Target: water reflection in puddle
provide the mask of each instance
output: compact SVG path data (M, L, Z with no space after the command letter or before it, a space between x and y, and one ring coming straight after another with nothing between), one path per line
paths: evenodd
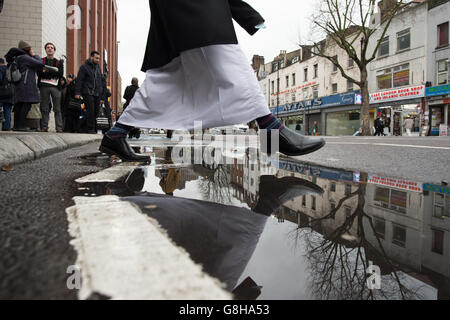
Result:
M440 186L379 176L361 172L344 171L306 164L292 159L281 159L275 169L262 160L256 164L249 160L249 154L244 155L242 164L236 158L226 165L180 165L172 162L170 149L152 148L154 162L151 166L141 167L114 183L84 185L83 193L92 195L115 194L138 204L144 212L158 221L175 243L187 250L194 261L202 265L206 272L219 279L240 299L450 299L449 187Z

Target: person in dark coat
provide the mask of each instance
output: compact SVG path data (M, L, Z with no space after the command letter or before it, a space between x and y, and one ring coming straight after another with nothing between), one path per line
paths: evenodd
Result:
M134 77L132 80L131 85L126 88L125 91L123 98L127 101L126 102L123 107L123 110L126 110L132 99L133 99L136 92L139 88L139 84L138 79Z
M375 131L374 136L384 136L384 127L383 123L380 118L381 117L377 117L375 121L374 122Z
M86 107L87 115L87 126L86 131L93 134L97 133L96 128L96 118L100 104L103 104L105 100L105 96L103 81L103 75L99 67L100 57L100 53L96 51L92 51L90 57L79 69L75 90L75 98L80 100L82 95Z
M111 91L110 90L107 86L107 75L106 73L103 77L103 89L105 94L104 105L105 110L105 114L108 119L109 124L109 128L107 129L103 129L102 132L104 135L112 126L112 111L110 106L109 99L112 95Z
M64 132L75 133L79 132L79 119L81 114L81 110L74 110L69 108L69 104L72 99L75 99L75 92L76 80L75 75L69 74L67 77L67 82L65 90L64 100L62 104L64 112Z
M104 137L99 150L110 155L116 155L125 161L150 161L150 157L136 154L132 151L126 140L127 133L135 127L144 128L163 128L169 130L193 130L195 122L201 122L204 128L224 127L256 120L261 129L278 130L280 139L279 144L279 151L287 155L298 156L316 151L325 145L323 138L305 137L286 127L271 113L253 70L238 43L233 23L233 19L252 36L265 25L263 17L243 0L198 0L194 1L178 0L150 0L151 24L142 70L146 74L146 78L120 119ZM273 145L269 137L267 145L268 149Z
M2 131L9 131L11 128L11 113L14 102L14 89L12 85L8 83L6 76L7 67L3 58L0 58L0 87L4 88L5 90L11 92L7 97L6 95L2 98L0 98L0 109L3 109L4 120L5 120L2 124Z
M22 78L20 82L15 85L14 125L14 131L29 131L25 124L27 115L30 110L32 104L40 103L40 97L36 82L36 77L37 71L42 69L44 65L39 55L35 55L31 46L27 43L20 40L18 48L11 48L5 56L7 62L12 63L15 58L17 58L19 69L22 74Z

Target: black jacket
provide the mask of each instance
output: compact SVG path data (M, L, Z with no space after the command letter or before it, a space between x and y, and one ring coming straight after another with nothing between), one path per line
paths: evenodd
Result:
M164 66L184 51L211 45L224 44L234 44L238 43L232 19L236 20L251 36L258 31L255 27L265 21L260 14L244 1L238 0L149 0L151 13L151 23L146 52L142 68L144 72L148 70Z
M55 58L53 59L49 59L46 57L42 59L42 60L44 64L49 66L56 67L58 68L58 72L51 70L46 70L46 72L43 72L43 69L40 69L37 74L38 74L38 85L39 87L46 86L52 86L52 85L44 83L41 82L42 79L49 79L56 80L58 84L58 88L59 86L59 82L62 77L63 77L64 73L64 64L63 60L59 60Z
M101 72L99 65L95 64L89 59L80 67L78 74L75 89L75 95L88 96L86 95L97 96L103 100L105 99L104 95L105 95L103 83L103 75Z
M123 98L127 101L123 107L123 111L124 110L126 109L133 98L136 92L139 88L139 87L135 85L131 85L126 88Z

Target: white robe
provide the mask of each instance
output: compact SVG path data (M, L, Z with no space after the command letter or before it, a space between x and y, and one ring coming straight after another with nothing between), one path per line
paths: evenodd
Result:
M202 128L211 128L246 123L271 113L253 70L249 64L239 45L214 45L182 52L179 56L163 67L147 71L145 80L120 118L119 123L140 128L158 128L176 130L193 130L195 121L202 121Z

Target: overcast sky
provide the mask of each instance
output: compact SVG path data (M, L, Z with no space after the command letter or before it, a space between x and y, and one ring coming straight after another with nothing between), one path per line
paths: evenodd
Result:
M254 36L250 36L236 24L236 30L240 45L248 58L249 64L253 55L257 54L265 57L267 62L272 60L282 50L292 51L297 49L299 38L307 39L310 31L310 17L313 12L313 1L307 0L247 0L246 2L253 6L266 20L267 29L260 30ZM123 88L130 84L132 76L138 76L141 84L146 76L140 70L145 50L150 22L149 0L117 0L118 10L118 26L119 56L119 71L122 77Z

